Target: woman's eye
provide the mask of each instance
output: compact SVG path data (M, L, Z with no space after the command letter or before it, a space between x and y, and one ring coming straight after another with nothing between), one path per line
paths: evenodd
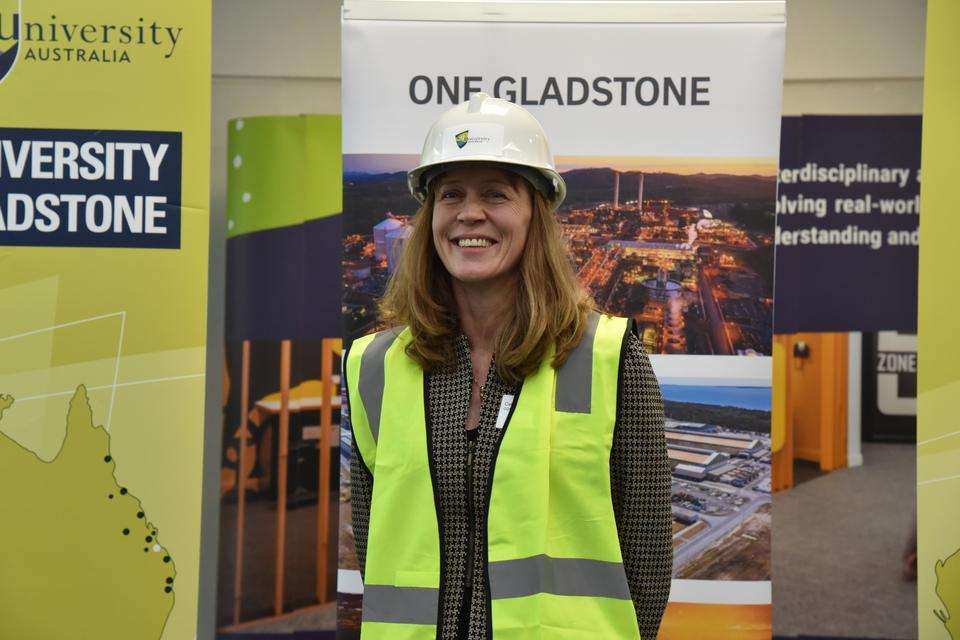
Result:
M452 199L452 198L457 196L457 192L455 191L446 191L448 192L444 192L441 196L441 199Z
M506 197L506 196L503 192L497 191L490 191L487 193L487 197L495 199L501 199Z

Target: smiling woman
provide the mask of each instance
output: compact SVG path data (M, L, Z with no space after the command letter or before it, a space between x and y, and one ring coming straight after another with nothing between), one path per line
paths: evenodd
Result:
M522 178L490 165L456 167L439 178L432 219L433 242L445 268L459 286L469 286L473 283L486 287L507 286L523 252L532 211L532 191Z
M408 348L408 354L428 370L451 361L450 336L463 331L471 339L481 379L493 358L503 379L515 383L536 369L551 346L555 347L552 362L559 367L580 338L593 303L578 283L565 255L559 227L548 198L507 165L483 161L465 161L452 166L431 181L397 273L389 284L380 309L387 324L406 325L419 337Z
M555 211L565 197L565 184L555 169L542 126L521 107L480 93L442 115L428 134L419 166L408 174L410 190L422 203L380 308L387 330L355 340L346 357L346 385L356 455L351 463L352 519L364 586L363 638L437 638L540 637L558 632L571 640L655 637L669 591L672 556L669 476L660 389L631 321L598 314L588 293L579 284L564 247Z

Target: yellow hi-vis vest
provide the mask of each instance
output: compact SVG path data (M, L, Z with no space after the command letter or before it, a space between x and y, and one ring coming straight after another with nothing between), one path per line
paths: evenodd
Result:
M504 397L497 425L500 438L492 469L490 495L487 518L488 576L490 599L488 630L494 640L555 640L640 639L638 625L623 566L611 496L609 460L618 404L618 375L628 329L628 320L592 314L582 340L558 371L551 366L552 352L524 382L516 398ZM426 379L422 368L404 352L411 339L409 329L393 329L359 338L350 348L345 366L355 450L374 477L367 547L361 640L424 640L437 638L441 577L441 543L430 458L430 421L426 404Z

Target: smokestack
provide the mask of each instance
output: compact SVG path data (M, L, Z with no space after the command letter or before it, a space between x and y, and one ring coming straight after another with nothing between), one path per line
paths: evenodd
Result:
M614 188L613 209L615 210L619 209L619 200L620 178L620 171L614 171Z
M641 172L639 176L639 181L638 206L638 213L642 213L643 196L644 186L644 174Z

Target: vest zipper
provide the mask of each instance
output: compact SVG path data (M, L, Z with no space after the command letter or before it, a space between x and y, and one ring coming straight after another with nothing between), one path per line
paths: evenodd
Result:
M461 631L460 638L467 639L469 630L469 617L472 606L473 577L474 569L474 542L475 516L473 482L474 472L474 460L475 440L468 435L468 449L466 474L467 478L467 498L468 526L469 537L467 549L467 581L465 589L460 623Z

